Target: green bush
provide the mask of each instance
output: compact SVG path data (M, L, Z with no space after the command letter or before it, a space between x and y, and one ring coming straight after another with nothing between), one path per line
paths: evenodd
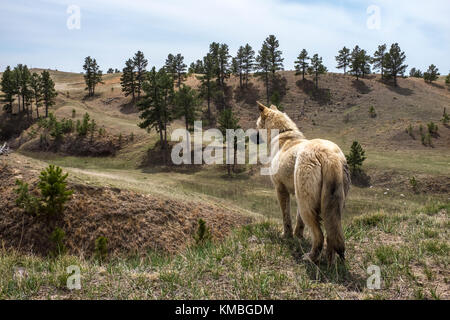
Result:
M42 215L48 218L62 215L65 202L69 200L73 192L72 190L68 190L66 179L68 174L63 175L61 167L56 167L53 165L49 165L49 167L42 171L37 185L41 195L37 198L30 194L28 184L20 180L15 181L18 187L15 191L18 195L16 202L18 206L24 209L26 213L36 216Z
M447 126L450 121L450 116L447 114L446 109L444 106L443 116L441 120L442 124L445 126Z
M428 129L428 133L432 136L437 136L438 134L438 127L435 123L431 122L427 124Z
M413 128L411 124L409 124L408 129L407 127L406 131L411 138L414 139L415 139L414 133L413 132Z
M50 241L54 244L54 248L52 252L51 250L51 255L53 256L57 256L63 254L67 251L65 245L64 246L65 231L58 227L56 227L50 236Z
M31 195L30 196L29 189L29 185L26 183L20 180L16 180L17 189L14 191L16 192L18 196L16 200L16 205L23 209L27 213L33 215L38 215L39 209L39 203L38 199Z
M372 105L369 109L369 114L371 118L375 118L377 115L377 114L374 107Z
M198 221L198 225L197 230L194 236L194 238L196 245L204 244L206 242L210 241L212 237L209 229L206 225L206 222L202 219L200 218Z
M410 178L410 184L414 192L417 193L418 189L418 183L415 177L414 176Z
M108 239L102 235L95 240L95 255L97 259L102 260L102 261L106 259L108 254Z
M49 216L61 215L63 211L65 202L69 200L71 195L72 195L73 191L67 189L67 184L66 180L68 176L67 172L64 176L62 173L62 169L53 165L49 165L49 167L42 171L39 179L38 188L40 189L41 193L42 210Z
M356 141L355 140L352 144L350 152L348 155L346 155L347 162L350 168L350 170L353 174L360 173L363 162L366 159L365 152L361 145Z
M88 113L85 113L85 114L81 123L78 120L77 123L77 132L79 136L86 136L87 133L90 127L90 117Z

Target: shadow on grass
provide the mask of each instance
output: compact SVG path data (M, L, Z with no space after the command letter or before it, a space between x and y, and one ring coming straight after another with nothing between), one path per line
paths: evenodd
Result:
M138 113L138 110L134 103L130 102L129 103L125 103L120 106L120 112L124 114L127 114Z
M248 87L241 88L237 87L234 91L235 100L240 102L242 101L247 104L252 105L256 105L256 102L259 98L260 97L258 88L252 83L248 83Z
M413 94L414 92L414 91L408 88L401 87L397 86L397 87L393 85L387 84L386 87L387 88L392 91L398 94L405 96L409 96Z
M359 93L363 94L367 94L373 90L371 88L367 86L365 82L361 80L356 80L356 79L352 81L352 85Z
M306 80L298 80L296 83L297 87L302 90L306 94L321 105L323 105L327 104L331 102L331 93L330 89L324 88L319 88L321 87L316 88L314 82L310 80L304 79Z
M337 257L333 265L328 265L324 255L326 243L321 257L317 264L303 260L303 255L307 253L311 250L311 244L309 239L286 239L277 234L276 237L277 242L288 248L293 258L298 264L302 264L305 266L306 272L310 280L318 281L324 283L332 283L345 285L343 286L354 291L362 291L365 285L366 279L365 279L348 269L348 264Z

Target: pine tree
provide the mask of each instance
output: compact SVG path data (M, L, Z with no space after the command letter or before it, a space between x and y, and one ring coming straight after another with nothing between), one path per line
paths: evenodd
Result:
M308 56L308 52L304 48L300 53L295 62L296 75L302 74L302 80L305 80L305 75L309 67L309 65L308 60L310 59Z
M55 104L55 98L57 95L57 93L55 89L55 85L53 81L50 76L50 74L48 71L44 70L42 73L42 99L44 103L45 109L45 117L48 117L48 109Z
M215 73L215 64L212 56L209 52L203 59L203 74L197 78L201 81L201 94L207 101L208 119L211 120L212 116L210 104L216 90L216 86L213 80Z
M236 57L232 58L232 69L234 74L238 76L239 76L239 87L243 89L244 71L244 59L245 51L244 53L245 48L242 46L240 46L237 52Z
M351 65L350 63L351 73L354 74L357 78L358 81L360 76L364 77L366 74L370 73L370 67L371 57L367 54L365 50L359 48L359 46L355 46L351 54Z
M270 67L269 54L267 46L264 43L257 57L256 56L257 67L258 71L256 72L256 76L260 77L264 82L264 85L266 89L266 94L267 104L269 104L270 95L269 92Z
M203 61L199 59L195 62L192 62L190 65L189 70L188 68L188 73L193 74L203 74L204 72L204 70Z
M136 81L137 87L136 85L137 98L140 99L143 83L145 81L146 73L146 69L148 64L148 60L144 56L143 52L139 51L138 51L133 58L134 69L136 73Z
M172 76L173 80L177 82L177 87L180 88L183 77L184 74L187 66L184 63L184 57L180 54L175 55L169 54L166 60L165 67L166 71Z
M200 102L197 92L189 86L183 85L175 94L174 100L175 104L174 113L174 118L184 117L185 123L185 128L187 132L190 126L192 127L197 117L198 109ZM189 144L189 136L187 133L187 140Z
M113 74L114 73L114 69L112 68L110 68L107 70L107 74Z
M18 82L17 81L18 87L18 93L20 96L22 103L22 111L27 112L27 116L30 120L30 115L29 108L31 101L31 92L29 87L31 74L27 66L25 65L19 64L15 69L16 74L17 72L18 78L17 76Z
M343 49L342 49L338 51L338 55L335 58L338 64L337 67L338 69L342 69L344 70L344 74L346 74L346 70L350 63L351 57L350 50L344 46Z
M391 45L390 51L384 55L383 63L385 67L385 71L387 76L394 79L394 85L397 86L397 78L399 75L403 75L407 67L404 63L406 57L404 52L402 52L397 42Z
M244 75L244 79L245 87L248 87L248 82L250 73L253 71L255 58L255 52L249 44L246 44L243 49L242 56L242 71Z
M73 192L72 190L67 189L67 183L66 181L68 174L63 174L61 168L53 165L49 165L49 167L42 171L39 180L38 187L41 192L41 200L43 204L41 210L46 213L48 217L53 217L57 215L62 215L64 210L64 205L70 198Z
M440 73L437 71L439 71L437 67L433 64L429 66L427 72L426 71L423 75L425 82L431 83L439 78Z
M318 83L319 75L327 72L327 68L323 65L322 59L323 58L318 56L318 54L313 54L315 55L311 58L311 62L308 72L314 76L315 84L316 88L318 88Z
M1 91L3 92L2 99L3 104L4 102L3 109L4 109L6 113L12 114L13 110L13 104L15 99L14 96L16 93L16 87L15 80L13 72L10 67L8 65L3 73L1 81Z
M31 76L30 81L30 86L32 94L36 109L36 117L39 118L39 108L42 104L43 96L43 86L42 77L41 75L34 72Z
M410 71L409 75L411 76L409 77L423 78L423 72L419 69L417 69L413 67Z
M229 77L230 71L230 65L229 60L231 57L229 53L229 49L227 44L222 44L218 47L217 56L217 69L218 83L220 88L224 89L225 85L225 80Z
M367 55L365 50L362 50L363 62L362 76L364 79L365 75L366 75L371 73L371 69L372 57L369 55Z
M355 174L360 173L363 162L366 159L365 152L361 145L356 141L355 140L352 144L350 152L348 155L346 155L347 162L349 166L352 173L353 174Z
M18 113L22 112L21 111L21 98L20 89L21 77L22 73L21 71L22 65L17 65L13 70L13 79L14 89L15 87L14 91L17 96L18 104ZM23 109L25 108L23 107L22 107Z
M175 56L172 54L168 54L168 56L165 62L165 66L164 67L167 73L171 75L174 80L176 77L175 60Z
M210 48L209 53L213 62L214 67L214 71L216 78L216 89L214 92L214 97L216 105L219 110L223 110L226 106L226 86L225 81L230 75L230 58L229 49L227 44L221 44L214 42L210 44Z
M266 88L267 104L269 104L271 95L270 88L270 81L274 81L276 72L283 69L283 62L284 58L281 57L282 53L279 49L279 43L274 35L269 35L264 41L261 49L257 58L256 58L258 65L259 72L256 74L263 79Z
M178 88L180 88L184 73L185 73L186 69L186 64L184 64L184 58L181 54L177 54L174 61L175 63L174 68L175 66L175 70L177 77L177 84Z
M122 75L120 79L122 88L123 93L124 92L125 96L127 96L131 95L132 97L132 102L135 103L136 99L136 94L138 85L136 77L136 74L134 70L134 63L132 59L128 59L125 64L125 66L122 71Z
M88 96L90 97L94 96L95 92L95 88L97 84L102 83L102 72L99 68L98 63L97 65L96 59L93 59L89 56L85 58L85 62L83 66L83 68L85 71L84 77L86 85L85 91L86 90L88 90Z
M382 44L384 45L379 45L377 51L376 50L372 59L373 66L374 70L380 70L381 76L383 79L384 77L384 57L386 53L386 48L387 48L386 44Z
M137 125L150 131L153 127L160 134L160 145L163 152L164 162L166 165L167 133L167 127L172 119L171 108L173 104L173 96L174 92L173 87L173 80L164 67L157 71L154 66L148 74L148 79L143 84L143 90L145 95L141 101L137 105L140 111L140 117L143 121Z
M235 130L241 128L238 124L238 120L230 108L225 108L221 113L218 120L218 128L226 140L226 130L229 129ZM233 168L236 163L236 159L237 153L236 155L237 147L237 137L235 137L235 140L233 145L234 159L233 165L229 164L227 164L227 171L229 176L231 176L231 169Z

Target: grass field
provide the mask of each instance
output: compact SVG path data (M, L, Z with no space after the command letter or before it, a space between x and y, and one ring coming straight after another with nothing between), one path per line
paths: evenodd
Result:
M69 181L79 184L130 190L138 193L184 201L213 204L254 218L254 223L237 228L224 240L189 247L175 254L153 251L143 255L109 256L104 262L89 256L67 254L53 258L2 248L0 252L0 299L99 299L158 299L162 298L215 299L449 299L448 271L450 198L445 188L450 176L450 129L440 125L440 138L433 139L434 148L422 146L419 139L410 139L404 129L411 123L416 129L430 121L439 122L440 115L450 96L446 89L425 85L415 79L401 79L399 89L388 88L374 77L363 80L365 88L350 77L333 74L322 76L322 86L330 88L330 101L324 104L311 98L302 88L292 72L284 72L289 87L283 102L286 111L296 122L308 138L318 137L333 140L347 153L353 140L359 140L366 150L367 159L363 167L372 179L370 187L351 186L343 217L347 249L345 263L328 266L324 264L315 265L303 262L300 256L310 248L310 237L301 242L281 239L280 210L269 178L259 176L259 168L247 166L231 178L227 177L225 166L204 166L196 168L168 168L148 162L148 152L153 150L159 136L154 132L148 133L137 126L139 116L120 92L119 75L106 75L95 99L85 99L82 75L51 71L59 93L57 106L53 110L58 118L70 118L74 109L78 120L87 112L112 135L135 136L134 140L110 157L82 157L50 152L32 152L21 146L4 161L15 164L22 170L37 172L48 164L56 164L69 173ZM252 104L236 100L232 102L244 128L253 126L257 115ZM81 290L68 290L66 268L72 264L81 268ZM369 290L366 284L370 264L381 268L381 290ZM418 193L413 191L408 180L415 176L420 186ZM368 109L373 104L377 112L377 119L368 118ZM295 217L296 203L291 200L291 214ZM181 119L171 124L172 129L182 126ZM238 79L230 78L230 84L235 86ZM255 81L255 88L262 90L261 84ZM187 82L195 85L196 79L190 78ZM26 137L31 129L21 135Z

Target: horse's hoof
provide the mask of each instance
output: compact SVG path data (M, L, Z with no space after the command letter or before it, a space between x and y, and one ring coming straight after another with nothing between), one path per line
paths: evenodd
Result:
M293 233L291 232L283 232L281 235L282 238L285 239L292 239L293 237Z
M318 257L317 256L310 253L308 253L303 255L302 260L308 262L317 263L318 259Z

